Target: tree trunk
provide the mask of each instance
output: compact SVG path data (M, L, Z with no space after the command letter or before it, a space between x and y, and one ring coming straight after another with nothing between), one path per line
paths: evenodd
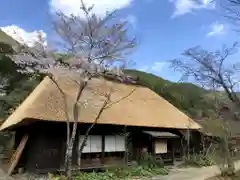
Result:
M231 157L229 146L228 137L225 141L227 142L225 142L226 144L226 155L227 169L227 175L230 176L234 175L234 169L235 171L234 163Z
M69 144L70 134L70 124L68 120L67 123L67 131L66 144L65 159L64 164L65 174L69 173L68 172L68 158L69 160L68 156L69 152L68 151Z
M65 160L64 164L65 174L67 175L69 170L68 167L68 159L69 159L68 155L69 153L68 149L68 145L66 142L66 149L65 156Z
M229 176L230 176L234 175L235 171L234 163L231 157L229 146L229 139L227 134L225 134L222 140L223 146L222 145L223 151L224 161L223 165L223 169L221 173L224 175ZM225 131L224 133L226 133Z
M81 167L81 156L82 152L79 151L78 158L78 166Z
M67 172L67 178L68 180L72 180L72 160L73 148L75 140L77 129L77 122L74 122L73 127L72 133L71 134L71 138L67 148L67 153L66 151L67 157L67 165L68 163Z
M235 174L234 170L235 171L234 163L231 158L232 157L228 157L227 162L228 160L228 175L231 176Z
M72 152L73 146L70 142L70 144L67 150L67 166L68 164L67 169L67 178L68 180L72 180Z

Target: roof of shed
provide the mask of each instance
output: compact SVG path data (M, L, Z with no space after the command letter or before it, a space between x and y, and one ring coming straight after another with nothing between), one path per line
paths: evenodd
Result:
M148 134L152 136L152 137L161 138L176 138L180 136L177 135L169 132L165 132L151 131L143 131L143 132Z

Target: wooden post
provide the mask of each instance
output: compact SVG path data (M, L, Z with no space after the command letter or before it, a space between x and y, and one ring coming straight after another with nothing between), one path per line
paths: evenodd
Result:
M8 176L10 176L15 168L18 162L25 147L28 140L29 136L28 134L25 134L22 139L15 152L10 160L9 164L10 166L8 170Z
M127 167L128 163L128 156L129 154L128 149L129 151L128 146L128 137L127 130L127 126L125 126L124 129L124 134L125 148L125 152L124 157L125 155L124 159L125 157L125 164Z
M157 140L153 137L151 137L152 145L152 155L155 160L156 155L155 148L155 140Z
M80 134L81 136L80 131L78 128L77 138L78 137L76 140L77 142L77 149L76 147L77 153L77 159L78 157L77 163L80 169L81 163L81 156L80 149L81 141ZM66 146L65 150L67 147L67 145L64 146Z
M172 144L172 156L173 166L175 162L175 148L173 146L173 142Z
M128 144L129 148L128 151L128 159L129 163L132 163L133 159L133 146L132 133L133 132L129 131L128 138Z
M102 135L101 142L102 146L101 155L101 160L102 164L106 163L104 162L105 156L105 135Z

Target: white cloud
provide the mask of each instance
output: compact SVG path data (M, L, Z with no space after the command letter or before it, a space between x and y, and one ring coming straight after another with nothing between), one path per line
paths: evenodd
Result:
M160 71L166 66L167 62L163 61L165 62L155 62L151 67L152 70L155 71Z
M210 30L207 34L207 37L212 36L224 34L226 31L227 27L223 24L216 22L214 23L212 23L209 28L210 28Z
M214 2L211 0L198 0L200 1L194 0L169 0L170 2L174 4L175 8L174 12L172 16L173 17L179 16L182 15L189 13L193 13L195 11L193 10L206 9L214 9L215 7L215 2Z
M118 9L124 8L130 5L133 0L85 0L84 2L86 6L89 6L94 5L93 12L94 10L94 13L100 16L104 15L106 12L107 11L112 11ZM73 14L76 15L83 15L80 9L81 3L81 1L79 0L51 0L50 2L50 6L52 11L60 11L67 15Z
M12 26L0 27L0 29L3 31L8 35L10 36L17 41L22 44L25 44L29 46L29 47L33 47L38 40L39 42L39 34L44 39L44 43L45 47L47 44L46 37L46 33L42 30L38 30L30 32L28 32L21 28L15 25L10 25Z
M148 66L144 66L138 69L142 71L159 72L158 73L162 71L162 70L168 66L165 66L169 63L167 61L163 61L161 62L155 62L152 64Z
M144 71L144 72L148 70L149 68L149 66L143 66L137 69L141 70L139 71Z

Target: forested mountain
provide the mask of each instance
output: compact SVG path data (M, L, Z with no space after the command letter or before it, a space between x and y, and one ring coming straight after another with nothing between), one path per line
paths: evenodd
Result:
M134 76L138 78L138 83L151 89L163 97L175 106L192 117L193 118L200 118L206 115L211 108L211 102L209 104L208 91L204 89L193 84L187 83L174 83L152 74L147 73L135 70L125 70L125 73ZM38 78L21 74L17 71L17 67L7 56L0 52L0 94L0 119L3 119L11 113L27 96L41 80L41 78ZM4 42L14 46L19 44L15 41L5 33L0 30L0 44L2 47Z
M0 42L6 43L12 45L10 46L15 46L19 44L18 42L14 40L11 36L9 36L4 32L0 29Z
M209 96L210 92L200 87L190 83L174 83L152 74L140 71L134 70L125 70L126 75L127 74L132 75L138 78L138 83L151 89L167 100L175 106L193 118L200 118L208 115L209 111L211 111L214 107Z
M0 30L0 120L4 120L6 116L8 116L15 108L17 106L23 101L39 82L41 80L38 78L33 77L30 75L25 75L18 72L18 68L16 64L7 56L12 53L13 53L13 48L11 47L15 47L20 44L11 37L7 35L7 34Z

